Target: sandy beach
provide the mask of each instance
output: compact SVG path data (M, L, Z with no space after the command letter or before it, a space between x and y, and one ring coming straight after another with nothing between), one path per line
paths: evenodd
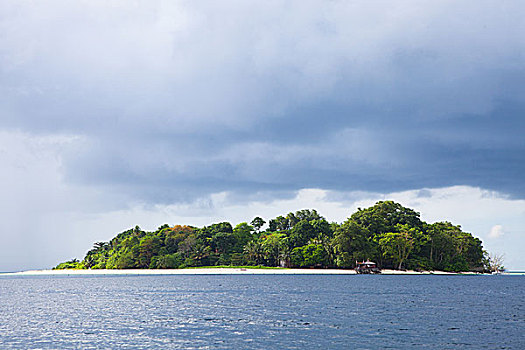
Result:
M35 270L7 273L1 273L0 276L55 276L88 275L356 275L355 270L337 269L286 269L242 268L191 268L187 269L124 269L126 270L110 269L106 270L102 269L80 270ZM421 272L415 271L404 271L384 269L380 274L387 275L469 275L477 274L472 272L460 273L452 273L440 271L425 271Z

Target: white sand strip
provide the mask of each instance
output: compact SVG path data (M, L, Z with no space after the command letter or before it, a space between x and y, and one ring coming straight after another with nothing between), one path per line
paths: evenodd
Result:
M113 269L107 269L76 270L72 269L66 270L34 270L10 273L0 273L0 276L43 276L64 275L68 276L77 275L355 275L356 271L349 269L289 269L281 268L272 269L250 268L189 268L187 269L127 269L123 270ZM474 272L454 273L439 271L425 271L421 272L408 270L406 271L384 269L380 271L382 275L442 275L474 275Z
M382 269L380 274L387 275L475 275L479 273L473 272L463 272L459 273L440 271L422 271L406 270L406 271L387 269Z
M191 268L187 269L127 269L123 270L113 269L108 269L76 270L72 269L66 270L35 270L0 274L0 276L36 276L59 275L309 275L313 274L326 275L352 275L357 273L353 270L331 269L283 269L235 268Z

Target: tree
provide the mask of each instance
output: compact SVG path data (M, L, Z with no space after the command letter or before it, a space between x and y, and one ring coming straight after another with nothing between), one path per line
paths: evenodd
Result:
M416 236L422 232L415 228L411 228L407 225L397 225L399 232L391 232L385 233L381 236L379 243L384 253L383 254L392 258L398 264L397 269L401 270L403 262L406 260L413 249L416 241Z
M229 222L220 222L222 223L213 224L209 226L203 228L199 230L197 234L198 238L210 238L215 234L220 232L231 233L233 232L233 228Z
M171 254L160 256L157 262L156 267L156 268L165 269L172 269L179 268L183 263L184 259L181 253L175 253Z
M438 222L429 225L425 225L425 229L427 240L423 247L423 255L427 257L431 263L433 268L448 271L465 271L470 270L483 271L483 250L481 241L470 234L462 231L460 225L454 225L449 222Z
M487 259L488 265L487 267L490 272L494 273L498 273L504 271L505 269L503 265L504 260L504 256L505 255L501 254L489 253Z
M114 268L121 269L127 269L135 267L135 262L133 258L133 256L131 252L126 252L126 253L122 255L116 260ZM149 266L149 259L147 262L147 266ZM140 266L143 267L145 266Z
M141 237L144 236L145 232L141 230L141 229L137 224L133 230L133 234L137 236L137 237Z
M236 253L240 253L243 251L244 247L247 243L253 239L252 233L254 228L250 225L245 222L239 224L234 228L233 233L235 240L235 244L233 248L232 247L232 252Z
M187 234L183 232L171 231L171 230L166 233L164 241L164 245L167 250L168 253L173 253L177 252L180 243L186 239L187 235Z
M373 243L368 238L370 235L368 230L359 225L351 219L348 219L347 221L337 228L334 234L333 242L336 253L336 264L340 267L355 267L355 260L363 260L368 259L374 256L375 251Z
M308 221L324 219L323 217L319 215L317 211L314 209L304 209L297 211L294 215L297 219L299 221L304 220Z
M294 248L291 255L292 259L292 263L297 266L306 267L321 267L329 265L329 258L327 253L323 246L319 244L309 244L304 246Z
M423 226L423 222L419 218L420 214L411 209L404 207L400 204L392 201L379 201L372 207L365 209L359 208L356 213L352 214L351 219L361 226L367 229L373 235L378 235L389 232L396 232L395 228L397 224L404 224L413 227L421 228Z
M191 252L195 247L197 244L197 240L195 234L189 234L183 241L179 243L178 251L182 253L185 258L189 257Z
M333 238L327 235L321 234L320 233L317 237L310 240L309 243L317 245L322 246L325 251L327 257L328 257L325 265L323 266L327 267L330 266L334 266L335 264L337 254L335 246L333 240Z
M291 229L290 236L290 244L295 247L306 245L310 239L314 238L318 235L313 225L309 222L305 220L301 220Z
M443 269L444 265L449 264L450 257L454 254L455 250L453 235L454 230L455 231L459 229L448 222L438 222L427 226L426 231L429 238L429 244L428 255L429 259L435 268Z
M290 229L290 222L288 218L281 216L279 216L274 219L270 220L269 225L268 231L272 232L279 231L285 231Z
M215 234L214 234L210 242L212 248L213 250L214 248L217 253L226 253L230 251L234 246L236 242L235 237L233 233L219 232Z
M201 245L203 244L199 244L194 247L190 257L194 264L193 266L203 266L208 265L205 263L209 263L208 259L211 253L211 249L209 246Z
M155 236L145 236L140 240L139 247L138 266L144 268L148 268L151 262L151 258L157 254L160 248L161 244L160 239ZM126 264L128 262L126 259Z
M264 254L262 246L260 241L251 241L246 244L244 248L244 252L249 260L257 265L261 264L263 260L264 256Z
M97 251L102 250L109 250L109 244L106 242L98 242L94 243L93 249Z
M251 222L251 224L255 229L257 233L259 233L262 226L266 223L263 219L259 217L255 217Z
M54 266L53 270L58 269L83 269L85 268L82 262L80 262L76 259L72 259L72 260L65 262L61 263L55 267Z
M264 253L264 257L270 266L279 266L281 259L281 253L285 248L287 244L287 238L285 234L279 233L274 233L264 237L261 242L262 249Z

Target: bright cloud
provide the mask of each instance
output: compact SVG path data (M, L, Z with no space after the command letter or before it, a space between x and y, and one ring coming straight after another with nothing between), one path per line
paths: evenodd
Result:
M489 238L498 239L496 238L501 238L504 234L503 227L500 225L496 225L492 227L488 236Z

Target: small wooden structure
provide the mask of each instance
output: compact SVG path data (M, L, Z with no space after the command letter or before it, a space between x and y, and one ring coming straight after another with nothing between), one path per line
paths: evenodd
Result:
M381 273L381 271L374 262L367 260L368 261L358 262L356 260L356 265L355 269L358 274L377 274Z

